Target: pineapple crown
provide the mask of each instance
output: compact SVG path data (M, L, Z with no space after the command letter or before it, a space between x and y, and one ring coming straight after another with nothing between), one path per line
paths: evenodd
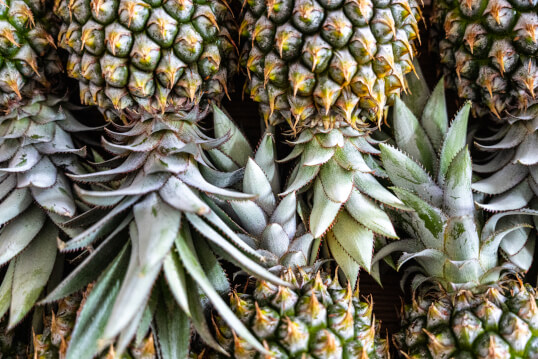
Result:
M230 204L240 223L254 239L254 246L269 259L268 264L290 267L302 267L308 265L309 255L314 238L311 233L305 233L305 227L297 223L297 200L295 192L286 195L278 202L279 185L274 138L267 132L263 137L254 157L249 159L246 165L242 185L244 193L256 194L256 198L252 200L240 201L231 201Z
M483 223L484 213L475 207L471 185L472 181L472 161L466 145L467 126L471 105L468 101L459 111L449 127L442 79L425 105L420 122L402 100L396 100L394 111L394 129L397 148L387 144L380 144L382 162L389 177L394 185L393 191L413 212L397 214L394 219L401 221L401 227L415 238L393 242L379 252L375 259L381 258L395 251L404 251L398 262L398 268L414 258L420 266L409 268L422 272L413 279L414 290L425 281L434 280L440 282L444 289L449 291L473 287L496 281L505 270L516 271L527 270L531 264L534 241L528 239L532 227L531 216L538 212L528 209L523 209L495 214ZM499 254L504 254L507 260L499 262ZM424 94L427 89L419 89L418 97ZM523 261L522 256L528 257Z
M267 239L266 245L275 242L271 247L262 248L272 252L273 264L279 260L282 265L313 265L322 236L332 256L354 287L361 267L379 280L378 265L372 265L372 255L374 247L385 243L384 237L397 238L389 217L376 201L393 208L409 210L398 198L379 183L375 176L384 178L383 171L372 155L380 153L374 146L379 142L349 126L325 130L321 128L304 130L292 144L293 150L281 162L297 159L283 192L278 194L282 199L276 208L263 208L262 198L267 192L272 203L276 203L278 185L271 187L267 183L264 194L258 186L263 180L274 184L274 149L267 150L268 137L264 138L255 156L247 141L237 128L223 117L215 115L215 137L229 135L229 140L208 154L218 160L222 170L231 172L235 168L246 167L243 191L256 194L261 207L257 209L258 219L253 220L252 215L257 203L243 202L222 203L224 207L250 206L251 210L247 212L242 220L234 212L234 208L230 208L231 216L239 223L244 223L243 230L257 238L262 234L269 235L269 227L277 229L272 221L282 220L275 215L288 205L289 226L298 225L294 236L291 230L279 231L283 237ZM301 219L299 224L293 216L292 203ZM250 171L260 174L248 185ZM260 249L256 241L251 239L253 247ZM292 256L301 262L288 261ZM304 228L311 233L303 237ZM253 223L260 224L259 228L252 228ZM311 249L311 235L315 238ZM283 236L284 232L288 235L288 240Z
M278 201L278 195L281 189L277 164L275 142L273 134L266 132L262 138L254 154L245 138L233 122L219 109L215 107L216 127L217 136L229 136L229 140L224 145L219 147L219 154L228 156L237 166L244 167L244 172L242 180L242 192L255 195L255 198L246 200L234 200L220 203L232 220L237 224L238 235L266 258L266 265L275 269L283 267L302 267L309 264L311 248L314 238L310 233L305 233L305 226L297 222L297 198L295 192L291 192ZM221 168L229 171L233 168Z
M103 273L95 285L108 286L106 278L112 277L122 282L110 302L110 315L103 322L101 338L104 342L118 338L116 349L121 354L128 343L126 331L138 320L138 315L151 305L152 289L160 277L174 285L164 285L166 310L166 318L172 313L191 318L194 327L207 345L224 354L225 350L212 338L202 312L205 305L211 303L233 329L261 353L266 350L232 312L221 296L230 290L225 272L218 262L218 256L236 265L249 274L276 284L290 286L286 282L270 272L258 263L267 261L263 255L258 253L237 235L234 224L218 207L216 203L250 199L256 196L226 189L241 177L243 169L223 173L217 169L218 163L213 166L207 153L215 153L218 146L229 141L228 136L215 140L203 134L196 126L198 118L191 112L167 116L166 121L158 116L149 121L134 121L110 133L113 140L103 146L118 157L99 164L111 168L100 171L71 175L72 179L85 184L83 188L76 186L77 195L90 209L69 221L66 226L83 227L70 241L58 243L62 251L77 250L91 245L104 238L95 253L107 253L110 259L115 256L114 262ZM70 283L81 283L80 270L64 280L43 302L49 303L66 294L65 288L73 288ZM90 213L105 213L97 221L85 220ZM72 345L73 350L85 350L79 341L80 335ZM93 264L91 255L78 268L87 268ZM109 288L100 287L95 293L107 292ZM96 350L97 344L86 350ZM215 110L216 116L224 114ZM92 297L98 302L103 298Z

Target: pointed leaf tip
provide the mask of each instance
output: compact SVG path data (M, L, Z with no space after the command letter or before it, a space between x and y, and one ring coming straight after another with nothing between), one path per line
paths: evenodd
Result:
M421 164L429 173L433 174L437 166L437 160L435 151L424 129L421 125L417 118L403 102L397 100L393 114L393 123L396 143L398 148L406 153Z
M471 106L471 102L467 101L463 107L458 111L448 130L441 151L438 183L443 184L450 164L454 158L466 145L466 141L468 122Z
M440 152L448 127L448 118L445 93L444 78L442 78L438 83L425 106L421 119L421 123L430 138L437 154Z
M214 130L216 138L227 136L229 137L227 141L222 144L219 149L235 161L240 166L244 166L248 158L252 155L253 151L247 139L236 125L225 112L214 104L213 105L213 114Z

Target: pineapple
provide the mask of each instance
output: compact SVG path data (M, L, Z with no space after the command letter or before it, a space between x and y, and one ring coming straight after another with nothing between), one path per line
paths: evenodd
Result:
M34 95L54 85L55 80L62 69L61 63L57 53L54 38L58 30L58 21L51 12L51 4L47 1L39 1L10 0L0 3L0 111L9 112L16 108L18 103L23 103Z
M7 265L0 287L0 317L10 314L4 325L10 331L26 316L38 299L53 272L56 262L63 260L57 253L56 239L65 232L73 234L76 228L67 228L63 224L76 214L76 207L69 182L64 172L78 172L80 168L77 158L85 155L86 149L75 145L70 134L91 129L76 121L76 113L64 97L64 79L61 75L62 67L54 40L59 29L59 21L52 13L52 5L49 1L12 0L1 2L0 9L0 156L0 265Z
M493 197L482 206L489 211L511 210L528 206L538 195L538 157L536 153L538 145L536 106L536 92L538 85L537 57L538 39L536 35L538 27L538 9L534 1L500 0L483 1L479 0L451 1L435 0L432 22L435 33L434 40L448 85L456 89L460 98L472 100L477 114L485 117L492 130L481 138L477 138L479 150L488 152L482 161L476 163L475 171L486 178L473 184L473 189Z
M538 47L538 39L535 34L538 23L536 5L532 1L502 0L475 0L455 1L435 0L432 19L442 66L448 83L456 88L461 98L472 100L479 113L490 112L500 119L505 111L523 110L535 102L535 91L538 84L538 74L536 70L536 51Z
M296 162L285 189L280 195L284 196L295 193L303 207L303 217L311 234L318 240L325 239L333 256L354 287L360 266L379 279L376 266L372 267L371 257L377 240L382 241L386 238L398 238L385 211L387 207L409 210L408 208L378 180L386 178L384 171L373 156L380 153L376 147L378 142L369 136L368 131L360 130L348 125L326 129L322 127L304 129L292 143L293 149L283 161L295 159Z
M220 297L229 291L228 280L216 256L237 264L246 271L276 283L284 283L259 264L266 261L238 237L208 204L209 195L226 200L248 199L253 196L226 189L240 177L241 169L227 173L217 171L214 161L207 153L228 140L227 136L215 139L207 136L198 124L211 113L218 117L218 104L227 90L227 83L237 67L237 51L231 37L234 26L227 3L216 0L203 1L85 0L58 0L54 11L63 21L58 43L69 52L67 74L79 81L82 103L97 105L110 121L101 145L114 158L95 164L96 172L70 175L79 185L75 186L76 193L89 209L68 224L84 226L86 230L60 245L63 251L80 250L97 245L110 260L129 261L128 267L111 274L119 287L117 291L110 289L103 298L109 304L107 318L95 332L94 343L108 343L116 340L117 353L123 352L151 304L152 290L161 273L169 284L177 315L163 318L189 327L189 320L200 335L216 350L224 351L211 336L203 312L210 301L231 324L239 326L255 348L264 349L233 314ZM70 290L62 290L71 283L80 289L81 282L87 284L88 278L75 275L67 278L47 300L69 294ZM168 331L160 331L156 337L158 348L166 347ZM188 333L183 334L176 350L188 348ZM95 256L88 256L81 268L92 267ZM103 351L102 344L89 348L92 355ZM190 250L179 250L185 244ZM171 357L182 357L177 352Z
M0 296L2 300L0 307L0 317L9 312L9 321L8 326L11 330L18 322L24 318L38 298L53 271L57 257L57 239L63 231L69 234L76 232L76 228L68 228L63 224L76 214L77 208L71 190L71 185L65 173L80 171L80 166L76 157L85 155L86 151L85 147L77 148L71 137L71 133L90 129L77 121L64 99L48 95L35 94L32 98L27 98L0 119L0 223L3 227L0 233L0 265L9 264L0 287Z
M244 40L240 63L246 69L249 80L247 86L250 96L259 103L265 121L270 127L286 121L295 137L290 143L294 149L284 160L296 160L294 169L281 195L285 196L295 192L298 200L302 205L308 229L317 240L324 239L337 262L354 285L361 266L378 278L377 266L371 267L371 252L386 238L397 238L384 208L389 207L407 209L378 179L386 177L374 156L379 154L376 141L370 137L372 121L381 122L386 116L388 107L406 86L405 74L413 70L414 40L418 38L418 22L421 18L420 8L415 0L381 1L359 0L343 1L305 0L273 1L253 0L246 3L239 32Z
M217 0L201 1L150 1L128 0L96 1L58 0L54 9L63 22L59 37L60 45L69 52L68 75L79 80L82 103L97 105L109 121L102 147L114 157L96 164L93 172L73 174L69 177L77 183L74 190L89 210L69 222L69 226L81 226L86 229L60 245L62 251L82 250L96 246L101 256L120 262L122 267L103 272L102 280L95 278L105 265L95 267L95 261L103 261L92 255L87 256L80 271L67 278L45 301L55 301L94 279L114 282L102 295L108 306L99 328L92 327L92 346L85 351L68 352L68 358L92 357L105 349L104 344L114 344L118 355L125 351L139 324L150 318L158 322L160 316L150 309L155 285L162 276L169 285L173 302L166 304L175 315L162 317L162 325L189 329L191 323L199 335L217 351L225 352L211 336L203 311L210 303L256 347L262 351L263 346L233 314L221 297L230 290L228 280L218 258L229 260L250 273L275 283L286 284L261 266L265 258L250 248L209 205L209 195L225 200L249 199L253 196L224 188L234 184L243 172L239 168L229 173L218 171L208 152L230 139L226 136L215 139L206 135L199 125L209 115L219 116L218 104L227 90L227 82L237 66L237 54L230 33L234 28L228 3ZM188 350L189 332L180 334L180 344L170 345L170 329L157 332L155 340L160 350ZM170 352L170 357L180 357L184 354ZM93 277L83 273L92 267ZM86 317L83 326L92 326ZM80 349L84 342L73 346Z
M347 286L341 286L337 275L333 278L315 261L319 244L297 219L298 206L295 193L291 192L278 201L279 182L274 141L272 134L266 132L255 155L247 161L242 185L244 192L258 194L255 200L222 202L221 205L238 226L238 233L255 249L270 259L266 264L274 272L280 274L290 287L275 285L261 279L256 279L252 290L239 293L235 291L230 295L230 305L236 314L253 332L266 349L265 354L253 347L235 332L235 328L226 324L221 315L213 319L217 339L233 358L388 358L388 343L379 337L378 326L372 312L372 302L367 303L359 300L358 289L354 292L349 281ZM205 349L202 355L193 357L226 357ZM234 152L229 152L230 156L240 162Z
M495 214L484 223L485 212L475 206L471 186L472 172L470 155L465 143L467 126L471 105L467 102L458 113L449 128L444 95L442 79L426 104L420 123L403 102L397 100L394 112L394 129L397 148L384 144L380 145L382 162L399 198L416 212L395 213L395 219L411 239L393 242L378 252L376 260L395 251L403 251L398 263L398 269L414 258L417 264L408 267L408 273L412 274L413 300L402 310L402 329L395 337L395 342L406 358L534 358L538 356L536 332L538 323L538 313L535 290L521 281L521 275L530 266L535 244L533 223L530 217L538 215L537 211L526 209Z
M414 0L341 0L333 1L319 0L247 0L240 28L240 35L244 40L240 63L246 69L249 79L247 87L251 97L261 104L261 111L267 123L275 124L285 120L294 130L304 127L314 127L328 121L350 123L369 120L382 121L388 108L406 87L405 75L413 70L414 40L419 37L418 22L422 17L418 3Z
M361 301L358 292L352 290L350 285L342 287L337 278L331 278L327 273L313 272L306 269L295 275L292 270L282 275L293 285L293 289L280 286L272 286L262 281L258 281L253 292L248 294L240 293L232 293L230 301L235 312L252 330L264 345L266 350L265 354L256 350L227 326L223 324L222 318L215 319L215 330L222 346L228 349L232 358L347 358L351 359L370 358L389 358L388 341L379 337L379 326L372 312L373 303ZM226 356L209 354L209 358L225 358Z
M110 119L128 113L128 117L138 116L142 113L159 114L166 111L183 110L196 106L203 100L209 99L218 102L227 91L227 82L237 68L236 51L229 29L233 30L233 20L227 3L218 0L200 1L91 0L56 0L55 12L63 21L59 36L60 46L69 52L67 67L68 74L79 81L81 101L86 104L98 105Z
M85 291L83 296L78 292L61 299L58 303L56 311L51 310L44 318L41 334L33 333L33 358L38 359L61 359L66 358L67 351L76 323L77 316L81 315L84 308L85 299L91 292L92 286L90 285ZM99 356L100 359L156 359L154 343L152 333L142 338L138 344L134 342L129 346L129 350L120 357L116 357L113 348Z
M274 283L286 284L260 265L267 260L264 255L256 252L231 229L212 206L212 198L223 200L246 200L255 196L224 188L230 186L240 178L243 169L230 172L218 171L208 152L231 140L228 136L214 139L204 134L197 123L207 115L203 109L189 109L163 115L144 114L144 119L132 119L126 126L111 122L107 131L111 140L103 139L103 148L115 156L109 160L95 164L97 171L68 175L79 184L74 186L77 196L88 207L87 211L69 221L66 225L86 228L69 239L59 244L62 251L94 249L74 271L44 299L43 303L51 303L83 287L94 280L107 288L99 291L99 303L106 302L106 316L102 316L99 327L93 327L89 317L85 317L83 326L91 326L92 338L73 347L78 348L85 343L94 343L87 350L67 358L80 359L83 354L89 358L105 350L104 344L115 344L118 355L124 352L141 322L159 319L152 308L155 283L164 278L170 288L171 310L177 315L162 320L187 321L183 328L189 328L189 320L200 336L216 350L224 351L212 337L203 313L209 302L256 347L262 351L263 346L233 314L221 297L230 291L227 277L217 258L231 261L247 272ZM188 333L185 333L176 348L188 348ZM157 346L162 347L168 331L156 335ZM213 114L217 123L225 114L214 105ZM110 261L118 264L102 272Z

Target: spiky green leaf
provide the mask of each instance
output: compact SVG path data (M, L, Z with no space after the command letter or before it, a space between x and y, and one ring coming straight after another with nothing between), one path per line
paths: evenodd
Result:
M435 87L433 92L426 104L421 119L421 124L428 135L437 154L441 150L446 133L448 129L448 115L445 94L444 79L442 78Z
M164 275L172 294L183 312L190 316L190 310L188 304L187 290L188 291L185 271L175 248L166 256L164 263Z
M275 140L273 135L267 132L263 137L255 154L254 159L258 166L263 169L263 171L271 184L272 189L273 193L277 193L280 189L280 182L278 168L275 159L277 158L275 144Z
M430 174L434 174L434 170L436 167L436 155L433 147L415 115L411 111L401 100L396 99L393 116L393 121L395 138L398 148L406 153L421 164Z
M392 224L390 219L384 210L382 209L372 200L355 189L352 192L350 197L345 204L345 207L351 216L358 222L369 229L377 233L390 238L397 238L397 235Z
M156 335L156 343L160 350L160 357L163 359L187 358L189 353L190 331L190 324L187 315L180 310L175 302L172 298L166 286L162 286L161 304L157 306L155 315Z
M252 260L230 243L211 227L196 215L186 213L186 216L189 222L206 238L231 256L231 257L236 259L238 263L241 263L242 268L247 271L258 277L280 285L289 286L286 282L280 279Z
M459 110L449 128L440 154L440 158L438 180L438 184L444 184L445 177L451 162L458 153L464 148L466 143L467 127L471 106L471 102L466 102L466 104Z
M356 186L361 192L378 201L391 207L392 207L404 210L410 210L402 201L383 186L377 180L372 174L366 173L356 172L354 178L354 182Z
M472 167L470 155L466 147L456 155L450 164L447 169L443 197L443 207L446 213L450 216L461 216L472 215L474 211L474 206L473 195L471 187L472 175Z
M0 226L6 223L14 218L24 211L33 201L31 194L29 189L25 188L16 189L9 194L5 199L1 201L0 206Z
M369 272L371 268L374 244L374 234L356 221L346 211L342 211L337 217L337 221L332 230L334 236L338 241L344 250L363 268Z
M314 194L313 205L309 220L309 226L311 232L315 238L322 236L333 223L342 205L342 203L332 201L325 192L320 179L317 178L314 184Z
M113 232L113 234L108 237L77 266L61 283L40 302L42 304L55 302L83 288L98 277L101 272L114 258L119 251L123 248L126 241L125 235Z
M12 296L12 301L10 310L9 327L10 329L20 322L31 309L37 301L51 274L55 263L57 251L56 243L56 239L58 235L58 230L51 222L47 222L32 242L15 260L15 266L13 275Z
M332 255L335 260L343 271L352 286L355 287L360 269L360 265L347 253L335 237L331 231L327 235L327 242Z
M11 222L10 222L3 227L0 233L0 265L3 265L20 253L32 242L42 229L46 219L46 217L42 210L37 206L32 206L21 215Z
M406 76L408 91L401 95L402 99L410 110L414 113L417 118L421 116L428 100L430 97L430 91L428 86L423 75L422 71L416 58L413 61L413 65L416 73L410 73Z
M185 236L179 235L176 240L179 255L186 269L200 287L209 298L215 308L230 326L238 335L246 340L256 348L260 352L265 353L266 351L259 341L250 332L237 317L216 291L207 277L202 267L193 250L193 244L191 239Z
M161 268L162 262L157 262L155 257L148 253L151 249L153 243L160 238L141 238L138 233L136 222L131 222L130 226L131 248L131 252L128 269L113 307L107 322L103 336L106 339L114 339L144 307L150 293L152 287L156 280ZM155 265L151 267L147 266L148 260ZM142 240L147 241L144 245L140 244Z
M104 348L99 343L99 339L103 336L108 317L110 315L128 264L128 245L124 245L112 262L108 266L98 280L87 298L77 319L71 338L66 355L66 359L90 359L96 356Z
M389 145L380 144L381 158L385 169L393 184L400 188L404 188L413 192L423 199L435 206L440 206L442 199L442 191L423 168L399 150Z
M258 197L254 201L267 213L272 213L276 205L276 199L273 190L272 185L264 171L253 159L249 159L246 164L243 182L243 191L246 193L250 193L255 195Z
M213 120L215 136L218 137L229 136L228 140L219 147L222 151L233 159L241 167L245 166L248 159L252 155L253 151L247 139L226 113L214 104L213 107Z
M334 160L331 160L321 166L319 177L325 193L330 200L334 202L344 203L349 198L353 185L353 171L347 170L343 168Z

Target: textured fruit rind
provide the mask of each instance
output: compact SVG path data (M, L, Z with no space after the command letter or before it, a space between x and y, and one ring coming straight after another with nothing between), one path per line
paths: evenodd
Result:
M237 66L237 52L230 33L234 27L231 13L227 4L218 0L201 1L155 0L56 0L55 12L63 21L59 36L59 44L70 53L67 65L68 75L80 81L81 101L86 104L97 105L103 109L111 109L123 114L125 109L135 112L161 113L167 110L186 109L205 100L219 101L227 91L227 79L233 75Z
M268 122L277 123L284 119L294 128L298 125L315 125L328 116L333 121L353 123L358 120L381 120L387 108L406 86L404 75L413 70L414 41L418 36L418 22L421 17L420 8L415 0L341 0L334 1L318 0L249 0L239 30L243 40L242 54L240 62L248 74L248 91L254 100L261 103L262 112Z
M273 285L263 281L258 281L252 294L232 293L230 305L237 315L256 335L275 358L357 358L388 358L388 343L378 335L379 325L375 320L372 311L373 304L360 301L358 292L353 293L350 286L343 287L327 274L316 273L307 268L294 275L290 269L284 273L284 278L296 286L292 289ZM215 328L220 344L232 354L231 358L264 358L264 354L258 353L243 340L235 335L219 316L215 320ZM215 353L208 357L218 357Z
M483 114L489 111L500 118L505 110L524 109L536 102L536 89L538 85L538 71L536 62L538 53L538 3L534 1L506 0L475 0L457 1L435 0L432 21L434 40L434 46L439 53L444 72L450 86L456 88L460 97L474 101L476 109Z
M440 357L461 358L507 358L511 357L534 358L538 355L538 340L536 333L538 326L538 313L535 289L514 280L510 280L499 284L475 289L475 293L465 291L449 294L439 292L426 295L419 295L412 305L405 306L402 321L402 331L395 335L395 342L403 352L407 353L407 358L436 358Z

